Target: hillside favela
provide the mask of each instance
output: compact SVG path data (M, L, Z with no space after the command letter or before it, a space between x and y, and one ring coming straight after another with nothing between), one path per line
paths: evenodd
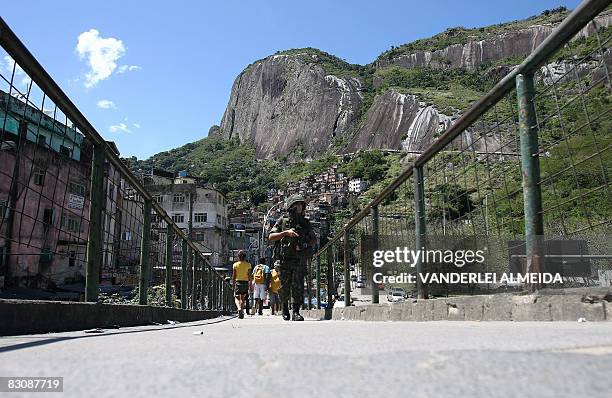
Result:
M178 9L112 0L102 11L90 5L38 4L24 20L24 4L0 5L0 393L62 392L68 396L257 396L277 394L294 397L363 395L601 397L612 392L612 21L611 1L474 2L415 4L385 0L380 2L211 4L188 1Z

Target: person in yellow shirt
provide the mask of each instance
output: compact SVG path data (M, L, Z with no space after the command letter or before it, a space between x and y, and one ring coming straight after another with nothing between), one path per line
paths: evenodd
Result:
M281 285L280 274L280 270L278 266L280 263L280 261L276 261L272 266L270 286L269 290L269 294L270 306L272 315L276 315L280 310L280 303L279 292Z
M246 254L243 250L238 253L238 261L233 264L232 281L234 292L236 305L239 310L239 317L240 319L244 318L244 310L245 298L248 294L250 282L252 278L251 271L252 267L251 264L246 261Z

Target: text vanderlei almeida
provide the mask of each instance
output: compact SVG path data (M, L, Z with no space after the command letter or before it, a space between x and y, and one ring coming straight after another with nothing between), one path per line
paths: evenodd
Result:
M493 272L457 272L437 273L423 272L415 274L405 272L395 275L385 275L381 272L374 272L373 277L373 282L378 284L383 283L417 283L417 277L424 283L445 283L449 284L490 283L561 283L562 279L560 273L527 273L523 274L506 273L500 274ZM406 247L398 247L394 250L376 250L373 254L373 267L380 268L387 264L404 264L414 268L419 260L424 263L438 263L453 264L458 268L472 264L482 264L485 260L485 250L441 250L413 250Z

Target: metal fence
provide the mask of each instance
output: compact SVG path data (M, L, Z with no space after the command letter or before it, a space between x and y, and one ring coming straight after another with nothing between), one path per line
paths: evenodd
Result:
M4 22L0 19L0 168L0 287L19 286L60 291L66 297L85 283L84 300L120 302L121 286L138 286L138 295L130 301L145 304L197 309L232 310L234 306L230 285L212 266L207 256L214 253L180 229L118 156L118 151L113 142L105 141Z
M610 285L612 269L612 197L609 186L612 175L611 69L612 11L607 1L584 1L517 67L512 70L419 156L411 160L404 172L359 212L313 256L312 281L327 290L330 301L334 295L341 302L351 304L351 290L358 287L376 303L381 288L397 287L388 292L388 299L404 294L399 287L421 298L436 295L507 292L526 288ZM450 273L495 274L491 280L422 281L416 273ZM531 281L501 281L502 274L542 274L546 272L560 275L563 281L547 284L537 277ZM413 258L404 249L423 251L424 255ZM458 258L479 250L482 257ZM320 305L322 298L312 302Z

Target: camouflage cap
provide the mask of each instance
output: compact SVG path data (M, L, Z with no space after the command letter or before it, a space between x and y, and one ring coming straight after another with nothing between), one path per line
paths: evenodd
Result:
M289 209L292 205L296 203L301 202L305 204L306 202L305 198L302 195L298 194L294 194L290 196L289 196L286 201L285 204L286 205L286 209Z

